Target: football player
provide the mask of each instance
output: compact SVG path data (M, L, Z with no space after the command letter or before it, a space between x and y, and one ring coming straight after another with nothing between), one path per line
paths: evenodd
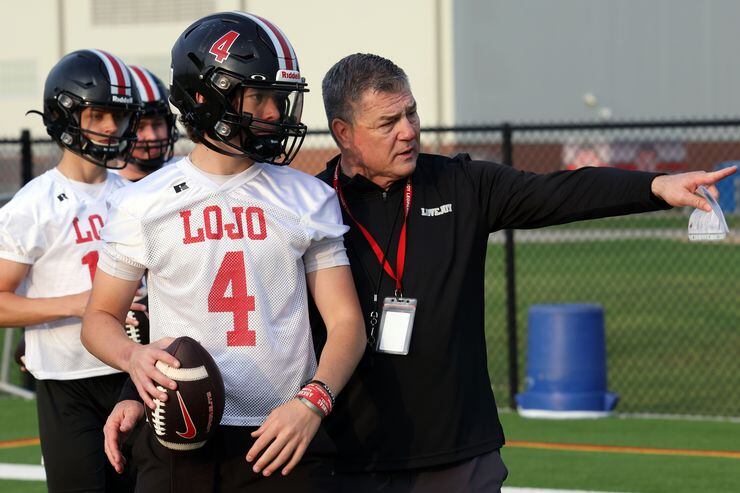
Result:
M121 176L132 182L136 181L159 169L173 158L174 146L179 137L174 116L169 106L168 97L169 93L162 81L146 68L134 65L129 65L130 72L140 95L142 104L141 114L137 132L137 141L126 162L126 166L118 172Z
M176 367L178 362L163 350L175 336L187 335L202 343L218 364L226 389L225 411L220 428L204 447L192 453L172 455L154 439L148 427L133 447L138 473L137 484L144 492L170 488L201 491L331 491L330 463L318 452L323 439L315 435L360 358L365 346L364 328L344 248L341 214L334 190L313 178L286 166L297 153L307 129L300 121L306 83L300 74L294 50L284 33L268 20L244 12L218 13L198 20L179 37L172 51L171 103L178 108L189 136L197 143L191 154L111 198L111 216L102 235L106 244L83 325L82 340L88 349L106 362L129 373L145 405L155 409L153 399L166 400L167 396L158 386L175 389L177 385L154 366L158 360ZM122 323L128 306L122 301L132 296L144 269L148 269L152 345L135 345L123 334ZM327 324L327 341L317 366L306 309L309 290ZM142 417L143 405L126 400L127 416Z
M28 183L0 211L0 327L26 326L25 366L37 380L37 400L41 445L49 491L129 491L131 486L125 477L117 476L105 459L102 428L115 403L126 375L102 362L85 350L80 341L81 318L88 299L102 242L100 232L108 217L106 201L113 192L125 184L124 180L106 170L133 149L140 101L127 67L115 56L99 50L80 50L66 55L51 69L45 84L42 118L48 133L64 152L56 167Z

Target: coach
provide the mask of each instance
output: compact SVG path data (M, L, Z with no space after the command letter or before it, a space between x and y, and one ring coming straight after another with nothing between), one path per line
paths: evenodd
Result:
M711 185L736 169L713 173L697 172L668 176L606 168L590 168L539 175L488 162L474 161L464 154L453 158L420 153L420 118L405 72L384 57L357 53L341 60L330 69L323 81L323 97L330 129L341 151L318 177L335 188L339 196L345 223L352 228L344 237L368 332L369 347L326 424L338 446L337 475L345 491L423 492L497 491L508 474L498 452L505 443L487 370L484 325L484 264L489 233L506 228L534 228L580 220L657 210L677 206L709 207L703 199L693 193L698 185Z

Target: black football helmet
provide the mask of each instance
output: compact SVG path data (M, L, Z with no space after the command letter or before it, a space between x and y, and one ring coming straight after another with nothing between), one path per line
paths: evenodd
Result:
M111 164L119 159L125 159L132 150L136 137L140 99L128 68L119 58L104 51L91 49L75 51L63 57L51 70L46 80L44 92L43 120L49 135L61 146L95 164L110 168L118 169L125 167ZM117 128L115 134L110 135L81 128L81 114L85 108L95 108L113 113Z
M138 139L132 152L126 162L137 164L148 171L159 169L163 164L171 159L174 153L174 145L179 137L174 116L170 108L168 99L169 93L162 81L146 68L134 65L128 65L141 99L142 107L140 113L140 119L151 117L162 117L167 125L167 137L160 139L144 140ZM137 157L139 153L144 153L148 157Z
M182 120L206 146L219 153L280 165L288 165L299 150L306 133L306 126L300 122L303 104L303 93L308 91L306 81L300 74L297 58L289 41L280 29L268 20L248 13L234 11L207 16L190 25L177 40L172 50L170 102L180 110ZM279 112L279 120L268 121L242 111L243 96L246 88L253 88L273 99ZM208 141L204 136L225 144L231 149L225 150ZM203 98L199 103L197 94Z

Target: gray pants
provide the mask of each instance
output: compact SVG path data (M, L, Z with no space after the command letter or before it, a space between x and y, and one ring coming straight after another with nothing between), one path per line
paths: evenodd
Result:
M368 473L337 473L335 477L341 492L364 493L459 493L499 493L508 473L498 450L447 466L399 471Z

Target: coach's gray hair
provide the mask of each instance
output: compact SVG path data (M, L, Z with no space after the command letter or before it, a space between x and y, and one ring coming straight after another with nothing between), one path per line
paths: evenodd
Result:
M324 106L330 130L332 121L337 118L352 124L355 106L367 90L377 92L396 93L409 88L409 83L406 73L391 61L378 55L358 53L343 58L331 67L323 79L322 87Z

